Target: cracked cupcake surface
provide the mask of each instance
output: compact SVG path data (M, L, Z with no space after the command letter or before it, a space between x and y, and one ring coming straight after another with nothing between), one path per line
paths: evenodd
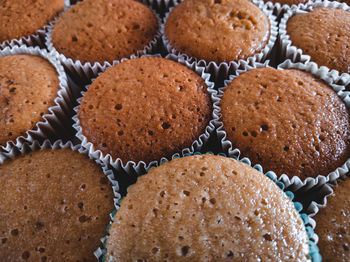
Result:
M229 158L206 154L175 159L156 168L151 169L149 173L139 178L137 182L129 188L127 196L123 199L114 219L106 245L107 249L106 261L226 261L230 260L239 261L246 261L250 259L256 261L310 261L308 239L304 225L292 202L275 183L258 171L245 164Z
M211 100L204 80L192 70L181 64L164 58L144 57L125 61L109 69L99 76L90 86L82 99L78 112L78 117L83 134L93 145L95 150L100 150L105 154L110 154L114 160L119 157L124 164L128 161L142 161L149 162L153 160L158 160L162 157L169 157L185 148L190 147L195 140L203 133L211 118L212 110Z
M302 179L309 177L315 177L320 174L325 176L344 164L350 156L350 116L345 104L332 88L309 73L295 69L279 70L271 68L261 68L244 72L234 79L225 89L221 103L223 128L227 134L227 138L232 144L233 148L238 148L244 156L248 157L254 164L261 164L265 170L272 170L278 174L287 174L290 178L297 175Z
M52 34L52 43L56 50L74 61L79 60L83 63L88 62L92 63L97 62L102 64L106 61L120 60L144 49L155 37L159 27L157 19L152 10L137 1L121 0L85 0L73 6L60 17L53 27Z
M237 61L240 59L245 59L261 51L268 42L270 34L270 23L268 17L259 8L249 1L245 0L185 0L175 7L170 13L165 25L165 33L171 45L178 51L192 57L209 61L222 62Z

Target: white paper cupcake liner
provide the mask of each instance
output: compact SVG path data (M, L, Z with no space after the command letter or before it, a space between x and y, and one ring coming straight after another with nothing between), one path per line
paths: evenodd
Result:
M119 172L125 172L128 174L134 174L139 175L143 174L153 167L157 166L161 163L168 160L167 158L163 157L158 161L151 161L149 164L142 161L137 162L129 161L124 164L120 158L113 159L110 154L104 155L100 150L96 150L93 144L87 140L87 138L83 135L78 116L79 106L82 98L78 99L78 105L73 109L76 113L73 117L74 122L73 126L77 131L76 137L80 140L83 147L88 149L90 158L99 159L105 163L110 164L113 168ZM171 159L178 157L187 153L192 153L198 151L200 151L204 144L206 144L210 136L215 131L214 120L218 119L217 113L218 108L216 104L218 100L217 95L217 91L213 89L214 87L214 83L210 82L210 74L206 73L204 68L198 66L194 63L190 64L188 61L171 54L165 58L181 63L194 71L199 75L200 75L205 82L208 88L207 89L213 103L213 107L212 118L209 122L204 131L192 144L189 148L184 148L179 152L172 155ZM85 91L82 91L82 95L84 95L89 86L85 86ZM149 56L160 57L160 55L146 55L141 57ZM128 60L123 58L121 62Z
M49 113L43 115L41 121L37 122L32 130L26 131L25 135L18 137L11 141L9 141L4 145L0 145L0 150L7 150L14 145L20 147L24 141L31 142L35 140L41 140L49 138L51 136L55 136L59 137L65 133L64 123L68 121L68 117L72 103L71 92L68 86L67 77L61 64L56 60L54 56L46 51L37 47L27 47L22 45L22 46L7 47L0 51L0 56L4 56L20 54L29 54L42 57L50 62L55 68L58 74L59 84L60 88L54 101L54 105L48 108Z
M46 45L49 51L53 53L56 58L63 64L65 68L72 77L75 80L84 84L90 83L91 79L97 77L98 73L99 73L116 64L123 59L118 59L111 61L106 61L103 63L96 62L92 64L89 62L83 63L79 60L73 60L58 52L52 43L52 31L55 24L60 16L59 16L50 23L48 30L46 34ZM148 6L152 11L156 17L158 24L158 30L156 34L152 40L141 50L138 50L136 53L124 58L139 57L146 54L151 54L158 51L158 45L160 41L161 35L161 30L160 32L161 24L161 20L159 16L153 9Z
M79 145L73 145L73 143L69 141L64 143L60 139L52 144L49 140L45 140L42 144L37 141L33 141L31 144L26 142L18 147L19 146L15 146L10 148L9 147L7 152L0 152L0 165L2 165L6 159L14 159L17 157L33 151L44 149L70 149L78 152L85 155L88 155L88 151ZM107 165L98 160L94 161L99 165L100 165L103 172L111 183L114 196L113 203L114 201L114 208L118 209L121 196L119 193L119 187L118 183L115 178L113 171L109 169ZM91 254L92 257L95 254Z
M294 46L287 32L287 24L289 19L293 16L299 14L303 14L311 12L315 7L326 7L337 8L345 10L350 12L350 8L347 4L334 1L331 2L327 0L323 1L318 0L310 5L305 6L291 9L286 12L282 18L279 24L279 36L280 54L282 58L291 60L294 62L300 62L304 63L312 61L311 57L303 52L303 50ZM343 73L341 77L345 79L350 79L350 64L349 67L349 74ZM338 77L339 76L339 72L333 69L333 74ZM325 67L324 65L320 68Z
M316 186L321 186L329 182L332 182L336 180L340 177L345 177L350 168L350 158L344 164L326 176L319 175L315 178L310 177L302 181L299 177L295 176L291 178L284 174L278 176L278 180L284 183L288 189L294 192L301 189L306 191ZM324 80L340 97L346 105L346 106L350 111L350 92L346 91L344 86L334 84L339 77L334 78L334 72L324 67L318 68L317 64L311 62L306 64L300 63L294 63L289 60L287 60L279 65L278 69L296 68L310 73L320 79ZM223 88L219 88L218 98L220 99L216 105L219 109L218 115L220 119L214 121L215 125L217 128L217 136L224 152L228 154L228 156L233 156L240 157L241 153L239 149L233 148L232 143L228 140L221 117L221 111L220 104L224 91L229 83L239 75L247 71L257 68L267 67L266 61L264 64L258 63L251 65L247 63L242 64L243 69L237 71L237 74L230 76L229 80L226 80Z
M44 25L43 27L37 30L34 34L15 39L7 40L0 43L0 50L6 48L4 47L22 46L20 45L33 46L38 46L41 48L45 48L45 36L49 28L49 25ZM70 4L69 0L64 0L64 10L68 9L70 5Z
M290 5L278 3L279 2L275 3L270 1L266 2L263 0L251 0L253 3L258 4L259 2L263 2L265 6L267 6L268 9L273 11L273 13L277 18L278 20L282 17L284 13L291 9L300 8L306 8L314 3L314 0L310 0L305 3L294 4Z
M253 166L250 160L245 157L240 159L239 156L232 156L237 160L241 162L245 163L262 173L266 176L270 178L279 188L281 188L294 204L295 208L298 212L305 226L306 231L309 239L310 252L311 262L321 262L321 257L317 245L318 237L314 230L316 226L316 221L311 217L317 213L317 207L311 206L305 211L305 207L302 203L295 201L294 196L295 191L291 190L290 187L287 188L286 184L282 181L278 181L277 177L275 173L271 171L264 173L263 168L258 164ZM105 261L105 256L107 252L106 246L106 242L109 237L109 230L111 226L114 221L114 215L118 212L122 199L121 197L118 205L114 211L110 215L111 220L107 228L107 235L101 239L102 245L103 243L103 248L98 248L94 253L95 257L101 262ZM182 156L173 157L172 159L191 155L199 155L202 153L196 152L194 153L189 153ZM226 156L225 154L219 153L218 155ZM293 185L291 181L289 181L289 186ZM164 162L170 161L166 159Z
M168 18L170 14L174 7L170 9L163 20L161 27L162 41L164 46L168 53L184 57L185 60L191 63L195 62L198 66L205 67L206 71L210 73L214 78L216 82L221 79L227 79L230 74L234 74L237 70L241 61L247 61L252 64L256 62L264 62L270 53L276 41L278 33L277 21L271 10L268 10L266 6L264 6L263 2L254 3L263 11L268 18L270 23L270 36L267 44L261 51L246 59L241 59L237 61L223 62L218 64L213 61L206 61L202 59L198 59L176 50L170 43L165 33L165 25ZM181 2L182 1L176 1L175 6Z

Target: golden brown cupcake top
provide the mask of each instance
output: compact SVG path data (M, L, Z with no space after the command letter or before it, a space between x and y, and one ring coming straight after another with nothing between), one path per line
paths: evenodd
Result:
M0 167L0 261L96 261L93 253L99 245L101 239L105 234L109 219L108 214L113 211L113 192L108 180L98 165L84 155L68 149L46 149L25 154L12 160L6 160Z
M49 23L58 13L64 9L64 0L35 0L37 1L29 0L2 0L0 6L0 42L26 36L33 34L38 30Z
M83 135L87 137L87 141L92 142L95 150L100 150L105 154L111 154L113 159L121 158L124 164L128 161L142 161L149 162L153 160L158 160L162 157L169 157L173 154L191 145L204 131L211 117L212 110L210 97L205 83L200 76L185 66L167 59L152 57L145 57L125 61L107 70L94 81L82 99L79 109L78 116Z
M7 141L12 140L21 135L24 135L26 131L33 129L36 123L42 120L42 115L49 113L48 108L55 105L54 100L60 87L59 84L58 74L54 66L42 57L31 55L13 55L9 56L0 57L0 144L4 145Z
M270 25L269 20L265 14L256 6L248 0L184 0L172 10L166 22L165 29L166 36L171 44L175 49L192 57L209 61L221 62L244 59L261 51L268 42L270 33Z
M229 84L224 92L221 104L222 112L222 119L228 140L232 142L233 147L241 150L243 156L249 157L252 163L263 165L264 170L272 170L279 174L286 173L289 177L298 176L302 179L309 177L315 177L319 174L326 175L345 163L350 155L349 139L350 135L350 116L345 104L335 92L327 85L310 74L296 69L280 70L269 68L262 68L249 71L240 75Z
M74 60L78 60L91 63L98 62L102 64L105 61L112 61L127 57L139 50L143 50L156 35L158 28L158 22L156 17L151 10L144 5L134 0L85 0L72 7L59 18L53 28L52 35L52 42L57 51Z
M350 235L348 234L350 226L350 180L348 179L341 182L334 188L334 194L327 198L327 204L325 208L320 209L319 213L315 217L317 225L315 231L319 238L318 246L324 262L350 261Z
M309 13L296 15L290 18L287 23L287 32L293 45L302 49L304 54L311 56L311 60L315 62L320 66L326 66L331 69L335 69L342 73L350 73L350 19L350 12L341 9L329 8L314 8L314 10Z
M302 221L292 202L273 182L261 173L245 164L229 158L208 155L193 156L177 159L150 170L148 174L140 177L136 183L129 188L127 196L122 200L121 205L114 218L107 244L107 252L106 261L201 261L247 261L247 258L256 261L309 261L309 255L308 238Z

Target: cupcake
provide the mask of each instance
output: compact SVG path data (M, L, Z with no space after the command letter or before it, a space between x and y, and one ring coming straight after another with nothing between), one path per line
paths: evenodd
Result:
M110 62L124 58L144 49L155 37L159 28L157 17L153 14L152 10L137 1L123 0L85 0L73 6L59 18L53 26L51 36L51 44L47 45L55 49L67 58L71 58L74 62L78 60L82 63L88 62L92 64L96 62L102 64L106 61Z
M99 166L85 155L67 148L61 149L45 149L29 152L11 159L6 159L0 166L0 182L1 186L0 195L0 261L95 261L93 253L99 243L100 238L104 236L109 218L108 214L114 209L113 200L114 196L111 185Z
M35 1L29 0L3 0L0 6L0 43L4 41L23 37L31 35L55 18L59 12L63 11L64 7L64 0L49 0L51 1L39 0Z
M264 12L248 0L189 0L184 0L171 11L165 23L165 35L171 47L178 52L182 53L199 60L204 60L208 62L213 61L218 64L222 62L238 61L240 59L246 59L262 51L269 41L270 35L270 23L269 19Z
M339 8L323 7L318 7L307 13L297 14L288 19L286 29L293 46L301 49L303 53L310 56L312 61L316 62L320 66L327 66L328 68L337 70L341 73L350 73L350 48L349 44L350 34L350 9L344 10Z
M29 130L34 129L37 123L43 120L43 115L50 113L48 109L56 104L54 100L58 97L58 91L60 90L59 77L55 67L47 60L39 56L27 54L19 54L0 57L0 84L1 88L0 105L0 135L0 145L4 145L7 142L25 134Z
M290 177L297 176L303 180L309 177L315 177L320 174L325 176L345 163L350 156L350 116L346 105L332 88L309 73L295 69L279 70L265 67L244 72L235 78L227 86L222 95L221 108L223 129L233 148L238 148L244 156L248 157L253 163L261 164L265 169L274 171L278 174L285 174Z
M350 198L349 194L350 188L350 180L348 179L339 183L334 189L334 194L333 194L327 198L327 203L326 207L320 209L319 213L314 218L317 223L316 229L319 239L319 243L318 243L322 257L324 262L349 261L350 259L350 237L347 230L350 228Z
M253 168L245 164L229 158L207 154L186 157L173 160L158 167L151 169L149 173L139 178L137 182L129 188L127 196L122 200L121 205L114 217L114 221L109 230L110 235L106 244L107 252L105 261L224 261L230 260L239 261L244 261L248 258L255 261L310 261L310 252L308 238L303 222L293 203L274 182Z
M88 142L92 147L91 151L99 150L105 156L111 156L112 160L120 159L124 164L129 161L139 162L140 161L149 162L153 160L158 160L162 157L169 157L185 148L191 147L193 142L206 132L212 113L212 106L210 96L205 81L192 70L181 64L167 59L156 57L144 57L125 61L112 67L103 73L93 82L84 95L79 106L77 120L78 137L82 140L84 146L89 147Z

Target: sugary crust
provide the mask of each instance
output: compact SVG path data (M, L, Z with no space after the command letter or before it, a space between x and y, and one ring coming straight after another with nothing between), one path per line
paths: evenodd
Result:
M64 9L64 0L38 0L34 1L30 0L2 0L0 6L0 42L26 36L33 34L38 30L49 23L56 15Z
M111 61L127 57L139 50L143 50L155 36L159 25L156 17L151 10L144 5L136 1L124 0L85 0L75 5L62 15L54 25L52 33L52 42L57 51L74 60L79 60L83 63L88 62L92 63L97 62L102 63L105 61L113 62Z
M323 261L327 262L348 261L350 260L350 235L348 234L350 226L350 198L349 194L350 190L350 181L348 178L347 180L339 183L334 189L335 194L327 198L327 206L321 209L315 217L317 223L316 232L319 238L318 246L319 246Z
M60 87L59 84L58 74L54 66L45 59L38 56L30 55L13 55L9 56L0 57L0 127L0 144L4 145L7 141L12 140L21 135L24 135L26 131L33 129L36 123L42 120L42 115L49 113L48 108L54 105L54 100Z
M212 109L210 97L204 80L192 70L178 63L162 58L146 57L125 61L107 70L94 81L85 94L80 105L78 115L83 135L87 137L88 141L93 143L95 150L99 149L105 154L111 154L113 159L121 158L124 164L128 161L146 161L159 160L162 156L167 157L188 147L203 133L211 117Z
M196 58L219 63L248 58L263 49L269 40L270 32L270 25L268 17L259 8L249 1L241 0L185 0L175 7L171 12L165 26L165 32L170 43L176 50Z
M177 159L150 170L148 174L141 177L129 190L114 218L107 244L107 254L106 261L134 261L138 260L157 261L259 261L307 261L309 252L308 241L304 225L292 202L288 198L275 184L261 173L250 167L233 159L210 155L203 155Z
M95 261L93 252L99 244L100 238L104 236L109 218L108 214L113 210L113 192L108 180L98 165L83 155L68 149L45 149L20 156L12 160L6 160L0 167L0 261Z
M299 70L280 70L269 68L262 68L246 72L237 77L229 84L224 93L221 104L222 112L222 119L228 140L232 142L233 147L241 150L243 156L248 157L252 162L261 164L265 170L272 170L279 174L286 174L290 177L298 176L302 179L309 177L315 177L319 174L326 175L345 163L350 155L349 139L350 135L350 116L345 104L333 90L323 82L310 74Z
M311 60L315 62L320 66L326 66L331 69L335 69L342 73L350 73L350 19L350 12L341 9L331 8L324 8L318 7L309 13L296 15L290 18L287 23L287 32L293 45L302 49L304 53L311 56Z

